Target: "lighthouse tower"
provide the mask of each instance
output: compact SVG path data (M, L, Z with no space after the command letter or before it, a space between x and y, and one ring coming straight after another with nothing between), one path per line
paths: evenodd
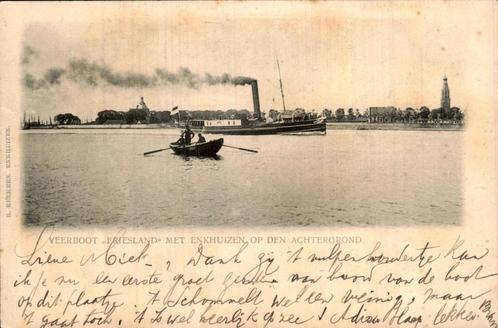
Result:
M441 110L445 113L449 113L450 111L451 106L450 101L450 94L446 76L444 76L443 83L443 85L441 93Z

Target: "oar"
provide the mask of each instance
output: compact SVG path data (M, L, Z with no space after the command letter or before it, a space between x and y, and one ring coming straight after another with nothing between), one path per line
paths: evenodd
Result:
M224 144L223 146L236 149L250 152L257 153L258 153L258 151L250 149L243 148L239 147L236 147Z
M163 151L168 149L170 148L164 148L166 149L161 149L152 151L146 152L143 154L144 156L147 155L158 152Z

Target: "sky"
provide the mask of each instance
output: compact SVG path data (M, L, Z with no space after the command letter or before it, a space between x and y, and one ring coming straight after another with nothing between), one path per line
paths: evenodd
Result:
M412 3L404 2L297 2L293 3L227 2L202 2L198 3L98 3L78 6L66 4L46 14L36 14L36 8L24 25L21 64L24 77L23 107L26 113L44 118L69 111L83 119L94 119L99 111L105 109L126 110L137 105L142 95L151 110L169 110L176 105L181 109L201 110L252 109L251 89L249 85L234 85L229 82L239 75L258 80L262 111L282 109L276 57L280 63L286 105L289 110L298 107L317 110L353 107L363 109L372 106L420 107L424 105L435 109L439 104L443 76L447 76L453 105L467 110L476 106L480 99L489 95L488 85L494 80L488 69L493 61L493 20L482 18L490 15L490 6L485 3L433 2ZM163 78L158 80L157 69L161 70ZM212 78L207 83L206 74Z

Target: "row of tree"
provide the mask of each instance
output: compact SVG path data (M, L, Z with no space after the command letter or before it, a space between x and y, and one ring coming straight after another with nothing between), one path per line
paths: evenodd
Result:
M390 122L394 123L399 122L405 123L420 120L440 120L463 121L464 115L457 106L446 110L440 108L431 110L425 106L418 108L409 107L403 110L396 108L388 108L382 111L376 111L373 115L368 108L362 112L358 109L349 108L347 111L343 108L339 108L334 111L325 108L322 113L329 121L346 122L355 122L380 120L383 122ZM212 111L190 111L184 110L180 111L179 115L172 116L170 111L150 111L147 109L133 108L128 111L105 110L98 112L97 117L94 123L101 124L126 124L149 123L170 123L176 120L194 119L194 120L239 119L244 120L253 116L252 112L245 110L238 110L232 109L225 111L220 110ZM81 124L81 120L76 116L70 113L57 114L54 119L56 124L63 125L68 125ZM290 114L286 113L281 113L274 110L269 110L269 116L274 120ZM296 118L306 114L303 109L295 109L293 116Z
M145 109L133 108L127 112L111 110L104 110L98 113L95 123L100 124L111 124L124 123L128 124L145 123L170 123L175 120L196 119L202 120L221 119L247 119L252 113L247 110L236 110L232 109L225 111L218 110L216 111L191 111L183 110L178 114L172 116L170 111L149 111Z
M383 122L401 123L405 123L420 120L437 120L462 122L464 118L464 115L458 107L453 107L445 110L441 108L433 109L432 110L425 106L417 108L408 107L404 110L397 108L387 109L379 112L371 113L369 109L365 109L362 113L357 109L349 108L346 113L345 108L337 108L334 112L328 109L324 109L322 113L329 121L369 121L369 119L378 118L382 119Z
M221 119L246 119L252 116L252 113L247 110L236 110L232 109L225 111L218 110L216 111L192 111L182 110L179 114L172 116L170 111L150 111L146 109L133 108L126 112L106 109L97 113L97 117L93 123L100 124L119 124L156 123L171 123L174 121L190 119L208 120ZM72 125L81 124L81 120L76 116L70 113L63 113L55 116L54 120L55 124L62 125Z
M71 113L66 113L62 114L59 114L54 117L54 120L56 124L61 125L77 125L81 124L81 121L79 117L74 115Z
M97 117L94 123L101 124L125 124L148 123L161 123L170 121L170 117L169 112L150 112L144 109L132 108L128 112L112 110L105 110L98 112Z

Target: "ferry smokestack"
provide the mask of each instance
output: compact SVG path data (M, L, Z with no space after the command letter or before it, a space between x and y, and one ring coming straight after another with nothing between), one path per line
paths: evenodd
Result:
M257 80L254 80L251 82L252 92L253 101L254 113L256 117L256 118L260 119L261 117L260 104L259 100L259 96Z

